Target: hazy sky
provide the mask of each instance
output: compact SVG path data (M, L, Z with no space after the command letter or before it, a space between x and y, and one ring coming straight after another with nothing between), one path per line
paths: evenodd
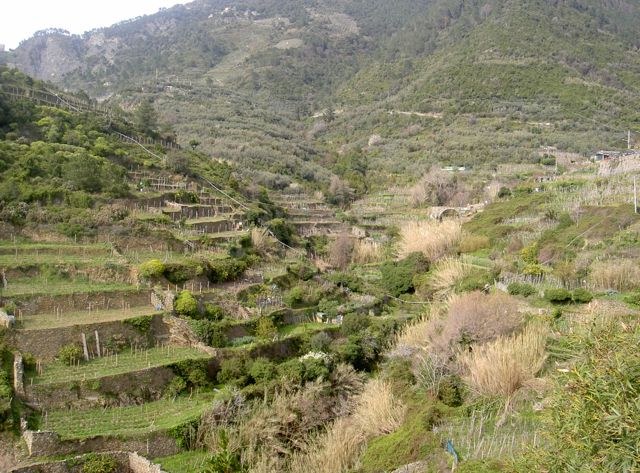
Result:
M99 27L109 26L115 23L138 16L155 13L162 7L168 7L181 3L188 3L188 1L176 0L108 0L104 1L86 0L5 0L0 10L0 44L4 44L6 49L13 49L23 40L33 35L36 31L49 28L59 28L67 30L72 33L77 34Z

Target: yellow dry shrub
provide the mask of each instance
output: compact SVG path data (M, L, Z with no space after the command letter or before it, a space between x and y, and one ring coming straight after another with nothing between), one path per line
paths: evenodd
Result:
M405 222L400 229L400 236L399 257L403 258L414 252L421 252L431 261L435 261L445 256L452 254L456 251L462 235L462 231L460 222L455 220L447 220L440 222L433 220L429 221L417 221Z
M362 435L352 423L350 418L340 418L324 433L311 442L305 452L295 453L292 457L289 467L290 473L337 473L349 471L355 460L361 453L365 440Z
M366 384L364 391L357 398L355 411L350 417L340 418L323 434L319 436L306 447L303 452L293 455L290 465L289 471L293 473L340 473L350 471L356 462L368 440L377 436L395 431L404 421L405 406L395 398L389 384L385 381L378 379L373 379Z
M611 289L619 291L624 291L636 289L640 287L640 267L636 260L623 259L611 260L594 262L590 267L589 278L589 284L592 289L604 291Z
M466 276L470 268L468 264L454 258L445 258L438 262L428 282L428 287L437 299L442 299L447 296L455 285Z
M359 398L357 407L353 415L353 419L360 432L367 437L371 437L393 432L400 426L404 418L405 408L398 400L394 398L390 385L385 381L378 379L372 379L366 386Z
M355 243L354 247L352 259L354 263L361 264L375 263L381 261L383 257L382 246L377 242L369 240L359 240Z
M252 245L256 252L263 255L267 253L271 248L273 244L273 239L269 236L267 228L261 228L253 227L250 234Z
M547 327L538 323L529 324L520 334L508 337L501 337L484 345L474 346L472 352L464 352L459 356L459 360L465 372L464 379L473 392L478 395L495 396L510 396L522 386L525 382L534 378L542 368L546 359L545 347L548 331Z

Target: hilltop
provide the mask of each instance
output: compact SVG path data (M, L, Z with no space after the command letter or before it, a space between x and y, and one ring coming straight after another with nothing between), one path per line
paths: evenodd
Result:
M388 2L369 0L301 2L303 1L240 2L197 1L74 37L58 31L44 32L24 42L5 59L30 74L133 109L142 99L151 99L163 119L174 126L181 144L197 139L203 150L220 158L241 164L248 177L275 187L294 179L325 190L340 155L364 149L371 172L371 184L379 186L422 174L434 164L493 165L502 162L531 162L546 145L585 155L599 148L623 148L626 129L636 130L639 62L636 28L640 8L633 2L558 1L508 2L416 1Z

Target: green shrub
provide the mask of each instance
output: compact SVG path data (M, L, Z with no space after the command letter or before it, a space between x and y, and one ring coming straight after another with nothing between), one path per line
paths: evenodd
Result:
M174 302L174 311L178 316L194 318L198 317L198 301L189 290L184 290L179 293Z
M528 297L537 293L537 291L535 287L531 285L526 283L521 283L515 282L510 284L509 283L507 290L510 295L520 295L526 297Z
M235 338L231 340L231 346L236 347L247 345L255 342L256 338L253 336L242 336L244 337Z
M146 279L155 279L160 278L163 274L165 270L165 266L163 262L157 259L152 259L143 263L139 266L139 270L140 276Z
M300 306L305 300L305 296L303 288L299 286L295 286L287 292L283 298L284 302L290 307L294 308Z
M503 198L510 197L512 194L511 190L507 187L503 186L499 189L497 196L499 198Z
M5 421L9 419L11 414L11 401L13 397L13 392L10 381L9 376L4 370L0 369L0 430L2 430L2 425Z
M194 260L189 260L182 263L169 263L165 265L163 273L164 277L173 284L181 284L191 279L196 278L204 273L205 269L202 263Z
M58 355L58 359L65 364L72 365L76 363L81 360L83 356L83 352L81 347L76 344L69 344L60 348Z
M339 354L342 360L351 364L356 370L371 370L379 358L380 353L382 349L381 345L378 339L370 334L364 333L365 334L350 335L345 344L339 347Z
M591 292L582 288L578 288L573 291L572 296L572 301L575 303L588 303L592 301L593 300L593 296Z
M93 453L86 456L82 465L81 473L116 473L119 467L118 462L112 457L105 454L93 454Z
M437 398L444 404L451 407L457 407L462 405L463 401L463 384L459 377L451 375L443 377L438 386Z
M141 316L125 320L124 323L131 326L138 331L143 334L148 334L151 329L153 320L152 314L147 316Z
M165 397L169 398L173 398L177 396L187 389L187 385L186 381L180 376L175 376L171 381L165 388L163 393Z
M290 383L294 385L301 385L305 378L305 367L303 363L297 359L292 359L282 363L277 366L277 371L278 375L281 379Z
M544 294L544 298L548 301L555 304L564 304L572 302L572 296L571 292L565 289L561 288L555 289L547 289Z
M633 306L640 307L640 291L632 293L631 293L623 297L624 302Z
M397 297L408 292L413 292L414 288L414 284L413 279L416 274L428 271L429 267L428 259L420 252L416 252L399 261L389 261L382 264L380 269L382 276L382 285L385 290L393 296Z
M525 264L537 264L538 262L539 246L535 243L523 248L520 252L520 256L522 260Z
M313 381L319 379L327 379L331 371L330 367L324 358L317 358L313 356L308 356L308 355L301 358L304 368L304 381Z
M204 319L204 320L193 319L189 321L190 327L201 342L212 347L219 348L225 347L229 344L229 340L225 328L216 322Z
M209 261L205 269L207 277L211 283L221 283L235 280L240 277L249 266L249 262L254 260L248 259L225 258Z
M244 358L234 357L222 361L217 377L218 382L225 384L229 383L241 387L248 384L249 378L247 368L247 363Z
M249 369L249 373L251 377L256 383L260 383L267 382L271 380L275 377L276 373L276 369L274 363L265 358L256 358L251 364Z
M226 315L223 308L215 304L209 303L205 303L204 308L204 315L206 319L213 321L220 321L224 319Z
M640 458L637 453L640 442L640 431L637 427L640 416L640 406L638 402L640 394L640 354L638 347L640 328L637 319L629 317L622 320L615 318L607 322L590 326L588 338L581 332L569 336L579 356L571 370L558 374L557 387L549 405L545 410L544 440L538 449L530 451L518 471L572 471L625 472L640 471Z
M338 273L331 274L328 279L339 287L346 288L354 292L363 293L365 289L363 280L354 274L343 272L336 272Z
M494 274L490 271L480 269L478 270L472 270L456 284L456 292L470 292L484 289L488 286L494 285Z
M272 340L277 336L278 332L277 328L275 324L271 318L267 316L262 316L258 321L256 325L255 334L256 337L262 340Z
M292 224L287 223L284 219L280 218L270 220L267 224L268 228L278 240L290 246L293 242L293 238L295 234L295 229Z
M300 279L304 281L308 281L316 275L318 271L316 267L312 264L307 261L297 261L287 266L287 272Z
M200 359L201 360L186 360L172 364L172 369L176 375L183 379L187 383L187 387L208 387L210 384L210 380L208 374L208 361Z
M332 339L326 332L319 332L311 336L309 340L309 346L311 351L322 352L328 353Z
M371 320L369 316L365 315L352 313L344 316L343 321L341 328L342 334L346 336L355 335L363 333L371 324Z

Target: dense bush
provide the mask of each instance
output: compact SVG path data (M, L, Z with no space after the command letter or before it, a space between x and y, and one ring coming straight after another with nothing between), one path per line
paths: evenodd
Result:
M332 339L326 332L322 331L315 334L310 337L309 342L309 347L311 351L328 353Z
M360 314L346 314L343 319L343 322L341 327L341 331L345 336L356 335L365 331L371 325L371 321L369 316Z
M65 364L72 365L76 363L81 360L83 355L82 348L76 344L69 344L60 348L58 355L58 359Z
M256 358L251 364L249 368L249 374L254 381L254 382L259 383L267 382L271 380L275 377L276 373L276 369L274 363L265 358Z
M518 310L518 300L501 292L486 294L479 292L473 292L457 296L450 302L448 311L443 320L434 319L429 322L426 336L430 341L431 350L443 359L447 359L454 352L460 349L466 350L471 345L475 343L485 343L501 336L513 333L522 323L522 316Z
M184 290L179 293L174 302L174 310L177 315L184 317L197 318L198 314L198 301L189 290Z
M207 277L211 283L220 283L234 280L241 276L250 264L250 259L246 258L242 259L230 258L220 259L209 261L205 269Z
M2 425L10 418L11 412L11 400L13 397L13 392L10 381L9 376L0 366L0 430L2 430Z
M295 232L295 228L284 219L282 218L271 219L267 224L268 228L279 241L288 245L292 245Z
M580 356L572 369L561 375L550 407L546 409L545 441L542 447L531 452L520 471L587 471L628 472L640 470L640 458L637 454L637 449L640 444L640 431L637 427L640 416L640 406L637 401L640 396L640 354L637 348L637 343L640 336L640 326L635 319L622 322L615 320L594 327L587 339L581 334L574 334L572 342L576 343Z
M153 279L158 278L162 276L165 270L165 266L163 262L157 259L152 259L141 264L139 268L140 276L146 279Z
M593 299L593 294L587 290L582 288L577 288L572 293L572 301L575 303L590 303Z
M173 284L181 284L191 279L193 279L203 274L204 270L205 270L202 262L191 260L189 260L182 263L169 263L165 265L163 273L164 277Z
M214 321L206 320L195 320L191 319L189 324L194 333L202 343L217 348L221 348L228 345L229 341L225 328L221 324Z
M249 381L249 375L247 367L247 359L239 357L234 357L222 361L217 377L218 382L225 384L233 384L240 387L247 385Z
M308 261L304 260L295 262L287 266L287 272L304 281L308 281L316 275L318 271L316 267Z
M537 291L535 287L531 285L526 283L521 283L515 282L510 284L509 283L507 290L510 295L520 295L526 297L528 297L537 293Z
M117 460L106 454L97 454L91 453L84 458L81 471L83 473L117 473L119 466Z
M428 271L429 267L428 261L422 253L416 252L399 261L390 261L381 265L382 282L381 283L384 289L393 296L397 297L402 294L414 291L413 279L416 274Z
M210 303L204 303L204 317L209 320L214 321L220 321L224 319L226 314L223 308L218 305Z
M255 335L258 339L265 340L272 340L278 335L278 330L272 318L267 316L263 316L257 322L255 331Z
M549 289L545 290L544 296L545 300L555 304L561 304L570 303L572 300L572 296L571 292L565 289L561 288L557 288L555 289Z

